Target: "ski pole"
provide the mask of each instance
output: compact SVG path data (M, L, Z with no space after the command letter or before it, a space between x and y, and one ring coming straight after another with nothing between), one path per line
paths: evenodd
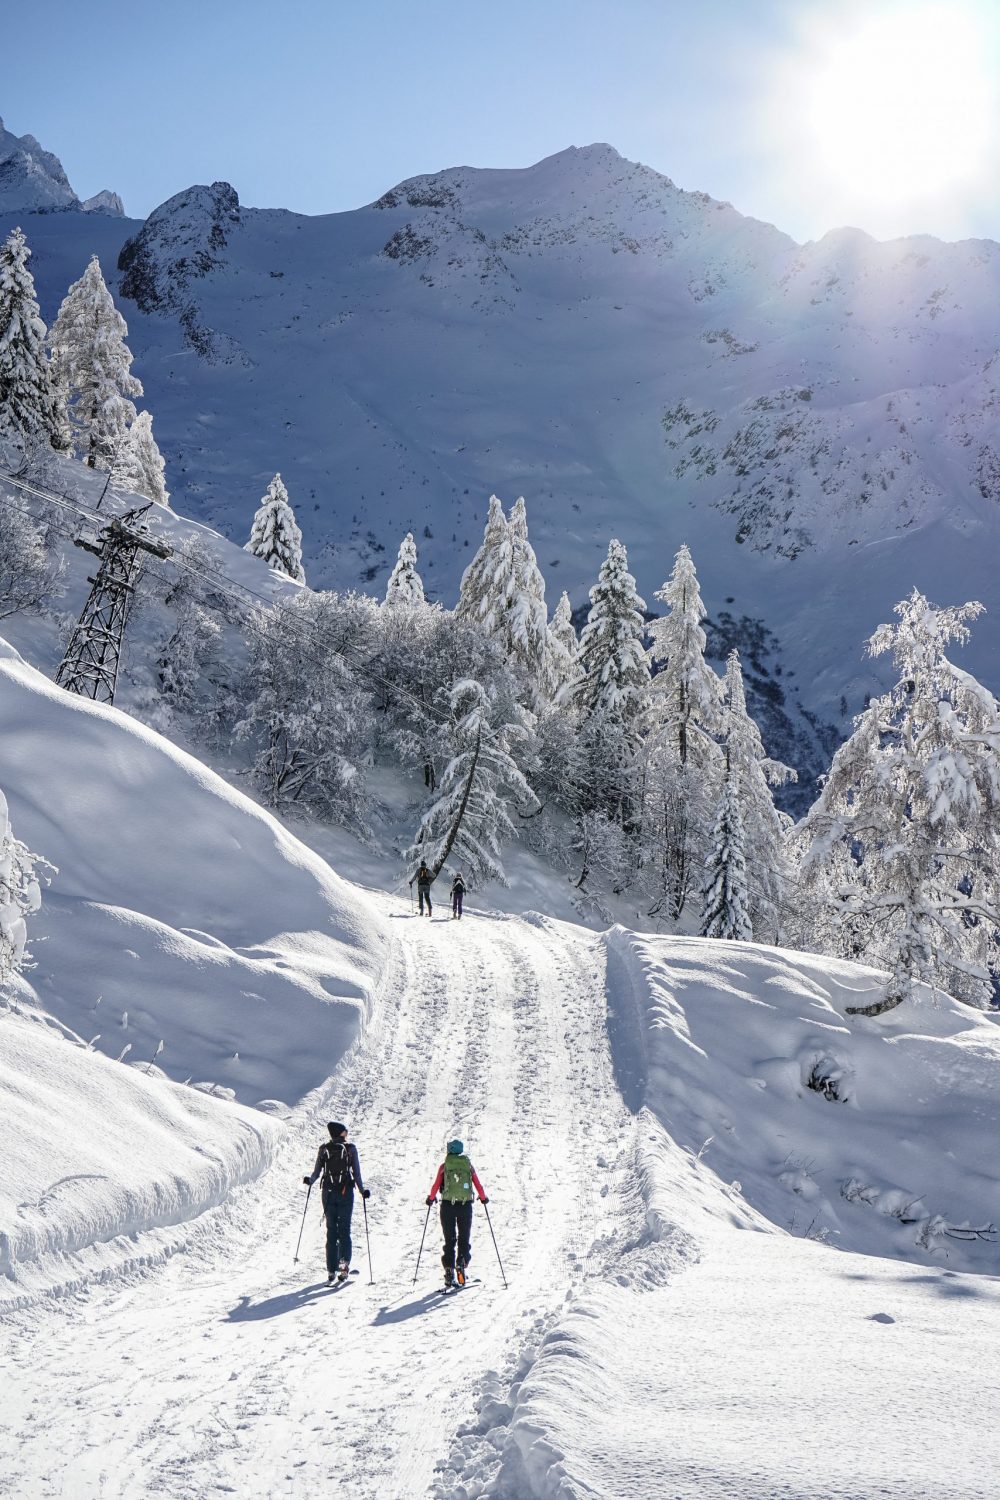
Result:
M481 1200L483 1205L497 1257L505 1289L508 1289L508 1285L501 1260L500 1255L488 1210L485 1200Z
M367 1202L366 1197L362 1196L367 1251L369 1263L370 1278L369 1285L374 1285L370 1246L370 1241L368 1228L367 1209Z
M417 1263L413 1280L413 1284L416 1284L420 1261L424 1244L432 1204L429 1202L427 1208L427 1214L425 1218L425 1223L417 1259Z
M310 1182L307 1192L307 1196L294 1257L293 1264L297 1264L299 1257L299 1250L307 1212L311 1191L312 1184Z

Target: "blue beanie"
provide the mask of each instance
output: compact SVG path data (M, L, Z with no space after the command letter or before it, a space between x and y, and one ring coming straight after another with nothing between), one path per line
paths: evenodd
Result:
M463 1154L464 1148L464 1144L461 1140L456 1138L447 1142L447 1153L451 1155L459 1155Z

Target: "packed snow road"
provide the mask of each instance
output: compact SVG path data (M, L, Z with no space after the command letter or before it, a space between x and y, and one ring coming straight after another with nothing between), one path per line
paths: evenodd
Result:
M621 1227L620 1169L633 1129L613 1079L604 1024L604 947L592 934L540 919L495 915L421 921L390 902L387 913L399 940L373 1022L265 1178L207 1221L186 1249L142 1278L39 1304L19 1317L0 1444L5 1493L21 1496L198 1498L215 1493L270 1497L328 1493L401 1499L426 1494L462 1423L473 1418L482 1377L511 1371L520 1349L534 1342L575 1281L601 1260ZM354 1277L340 1290L326 1290L320 1205L314 1190L298 1267L291 1262L303 1206L302 1172L310 1169L325 1118L347 1121L373 1195L368 1206L375 1285L369 1285L360 1199L354 1218ZM452 1297L441 1297L440 1239L433 1211L417 1284L412 1285L428 1190L449 1135L462 1135L486 1189L510 1289L504 1289L485 1218L477 1206L470 1287Z

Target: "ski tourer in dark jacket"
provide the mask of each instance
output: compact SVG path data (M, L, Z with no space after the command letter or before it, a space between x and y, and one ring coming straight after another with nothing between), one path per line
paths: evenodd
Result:
M419 901L419 914L423 915L426 901L426 914L430 917L432 913L431 886L435 878L433 874L424 862L421 863L416 873L409 882L411 886L416 883Z
M466 891L466 886L462 875L459 871L454 878L451 887L451 894L453 913L453 918L461 919L464 895Z
M341 1122L329 1122L328 1127L331 1140L320 1145L312 1174L303 1177L303 1183L310 1186L322 1175L322 1200L327 1229L326 1258L329 1282L347 1280L352 1253L351 1227L355 1186L365 1199L370 1198L370 1191L364 1187L357 1147L347 1141L347 1128Z

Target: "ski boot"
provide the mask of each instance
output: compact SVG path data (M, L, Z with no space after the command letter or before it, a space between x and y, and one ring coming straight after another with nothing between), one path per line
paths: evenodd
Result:
M446 1289L452 1288L455 1284L455 1273L452 1267L446 1267L444 1271L444 1285Z
M463 1287L466 1285L466 1263L462 1261L458 1261L456 1267L455 1278L458 1286Z
M346 1281L349 1275L349 1263L345 1261L341 1261L339 1267L336 1278L338 1283L342 1283Z

